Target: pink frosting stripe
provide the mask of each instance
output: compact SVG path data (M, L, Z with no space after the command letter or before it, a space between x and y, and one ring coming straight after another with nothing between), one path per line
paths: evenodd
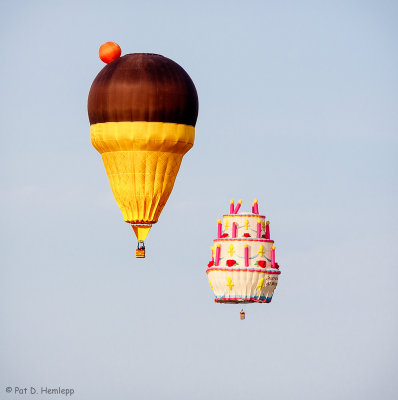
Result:
M221 238L217 239L214 239L213 242L222 241L243 241L260 242L265 242L274 243L274 240L258 238Z
M225 214L227 215L223 215L223 217L249 217L264 218L265 220L266 216L265 215L251 214Z
M206 270L206 272L207 274L212 271L226 271L230 272L232 271L241 272L239 271L248 272L255 272L269 274L281 274L281 271L277 270L273 271L274 270L267 270L251 269L247 268L243 269L223 268L213 268L211 267Z

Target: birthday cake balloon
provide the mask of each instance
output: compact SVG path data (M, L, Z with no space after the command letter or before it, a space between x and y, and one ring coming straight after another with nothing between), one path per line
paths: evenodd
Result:
M239 213L242 200L235 205L232 199L230 206L230 213L223 216L222 221L218 220L217 236L212 247L212 259L208 264L207 273L210 285L215 295L215 302L222 303L270 303L280 275L279 266L275 261L275 250L274 241L270 239L270 226L264 215L259 215L257 199L253 204L251 213Z

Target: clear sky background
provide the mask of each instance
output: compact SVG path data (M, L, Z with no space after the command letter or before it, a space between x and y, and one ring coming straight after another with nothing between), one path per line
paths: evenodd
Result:
M78 400L139 399L309 399L398 399L397 291L398 267L397 109L398 103L398 4L393 1L68 1L1 1L0 164L0 255L0 399L17 398L4 392L7 386L70 387ZM146 260L135 259L136 238L114 201L99 153L90 145L86 98L92 81L104 65L98 58L98 47L105 41L117 41L124 53L155 52L175 60L188 72L196 85L200 104L195 146L184 158L174 189L158 223L148 236ZM269 218L282 274L271 304L245 306L247 320L239 321L240 306L215 304L205 273L218 218L228 210L230 199L243 199L243 212L257 196L261 212Z

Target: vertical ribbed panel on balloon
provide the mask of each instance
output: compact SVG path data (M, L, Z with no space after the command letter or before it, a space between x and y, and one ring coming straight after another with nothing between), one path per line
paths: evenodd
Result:
M91 140L93 145L101 154L115 199L121 210L126 222L135 223L156 223L159 216L171 193L183 156L192 146L194 142L194 127L182 124L137 121L135 122L114 122L95 124L91 126Z
M169 152L145 151L120 151L109 153L103 153L102 156L104 164L115 199L123 214L125 221L137 223L144 222L150 222L155 223L168 199L174 185L175 179L179 170L183 155Z

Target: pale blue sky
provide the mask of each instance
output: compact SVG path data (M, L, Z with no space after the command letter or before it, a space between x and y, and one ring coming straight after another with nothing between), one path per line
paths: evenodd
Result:
M0 399L17 398L4 392L7 386L72 387L78 400L139 399L191 400L270 398L274 400L309 399L394 399L398 398L397 292L398 189L397 119L398 93L398 4L393 1L140 1L1 1L0 119L1 123L0 250ZM112 197L100 156L90 144L86 102L91 82L103 66L97 55L100 44L110 40L118 42L124 53L155 52L177 61L190 75L197 88L200 105L195 146L185 157L169 202L147 241L147 260L134 259L136 241ZM269 217L282 273L272 304L246 306L247 320L239 321L239 306L215 305L205 272L218 217L228 210L230 198L243 199L242 211L257 197L261 211Z

